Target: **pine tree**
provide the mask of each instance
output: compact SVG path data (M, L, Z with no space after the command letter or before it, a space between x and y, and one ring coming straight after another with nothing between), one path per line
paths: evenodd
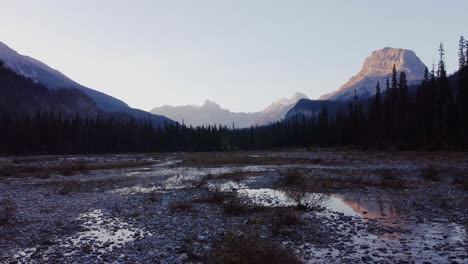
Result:
M444 48L443 43L440 43L439 48L439 60L438 64L437 77L441 79L446 78L447 78L447 75L445 67L445 52Z
M459 70L461 70L465 67L467 63L467 58L464 56L466 55L465 52L466 42L463 36L461 36L459 42L459 53L458 51L459 59Z
M392 77L391 90L392 104L393 102L394 104L398 97L398 93L397 90L398 84L397 73L395 64L394 63L392 70Z
M381 93L380 82L377 82L376 89L375 99L374 103L374 107L375 115L380 117L381 105Z

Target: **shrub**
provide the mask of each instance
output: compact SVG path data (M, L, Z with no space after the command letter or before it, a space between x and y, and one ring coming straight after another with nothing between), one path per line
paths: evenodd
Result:
M282 181L283 185L288 186L301 185L305 183L306 182L306 178L304 175L303 171L296 169L288 169L284 175L282 179Z
M227 200L223 202L223 212L227 215L231 215L236 216L245 214L249 212L251 208L250 204L245 200L239 197L233 195Z
M241 264L259 264L286 263L291 264L302 263L292 253L272 242L264 240L262 240L258 234L244 234L240 232L229 231L218 244L220 246L211 253L207 262L210 263Z
M13 200L9 198L6 198L0 201L0 224L6 224L12 221L16 214L17 208L16 204Z
M301 189L292 189L286 191L287 196L293 200L297 205L297 208L302 211L315 210L319 209L328 199L329 198L327 194L325 193L310 193L305 190Z
M286 226L291 226L298 225L302 223L301 219L296 211L286 208L275 208L271 216L270 215L271 224L271 228L273 235L276 235L280 234L282 228Z
M202 198L197 200L197 202L207 203L211 203L220 204L227 200L227 199L232 198L234 194L232 193L223 192L219 187L214 187L216 188L210 189L210 190L207 197Z

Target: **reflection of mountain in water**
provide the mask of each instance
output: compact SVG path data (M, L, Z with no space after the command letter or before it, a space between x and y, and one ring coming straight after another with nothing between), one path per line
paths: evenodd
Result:
M393 218L400 217L404 212L395 205L392 201L387 199L377 198L375 200L371 201L364 199L355 198L347 196L337 196L340 200L348 206L354 211L360 215L365 218L373 219L384 218Z

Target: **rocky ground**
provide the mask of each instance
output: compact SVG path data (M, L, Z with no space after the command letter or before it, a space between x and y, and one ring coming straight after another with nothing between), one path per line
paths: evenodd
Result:
M0 157L0 263L273 263L467 263L468 187L468 153L380 152L368 152L326 149L322 150L302 150L214 153L136 154L112 155L11 157Z

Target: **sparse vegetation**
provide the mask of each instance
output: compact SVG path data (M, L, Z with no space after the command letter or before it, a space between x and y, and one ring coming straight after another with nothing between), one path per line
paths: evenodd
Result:
M323 204L327 201L329 197L325 192L315 193L308 192L304 189L291 189L286 191L287 196L293 200L297 205L297 209L304 211L315 210L320 209Z
M215 187L215 188L210 189L207 197L206 198L198 199L196 202L221 204L228 199L233 197L234 195L233 193L223 192L219 187Z
M85 163L84 161L62 161L57 167L57 171L64 176L70 176L76 173L77 172L84 172L86 168Z
M303 171L298 169L287 169L287 170L283 175L282 179L281 180L281 184L285 186L297 186L305 184L306 180L307 180L305 176Z
M197 175L191 180L191 184L196 188L201 188L205 186L207 184L208 180L209 177L206 175Z
M435 165L429 164L431 165L426 165L421 171L421 176L424 180L436 182L441 181L439 167L438 169Z
M196 210L193 208L193 204L189 202L173 202L168 205L168 208L171 213L180 212L193 212Z
M259 235L255 233L245 233L233 231L229 231L218 244L219 246L213 251L208 260L207 263L218 264L218 263L231 264L260 264L283 263L294 264L301 263L293 253L288 251L287 250L272 242L261 239Z
M302 223L301 219L297 211L289 209L290 208L275 208L272 213L270 217L272 234L275 235L279 235L284 227L298 225Z
M15 166L13 165L0 165L0 176L13 176L13 175L15 172Z
M59 191L60 194L63 195L69 195L73 193L78 191L81 185L79 181L73 180L64 180Z
M146 200L152 203L160 203L162 201L163 197L163 193L156 190L151 190L150 192L146 194Z
M9 223L12 221L16 214L17 210L17 206L15 202L11 199L10 198L6 198L1 200L0 201L0 225Z

